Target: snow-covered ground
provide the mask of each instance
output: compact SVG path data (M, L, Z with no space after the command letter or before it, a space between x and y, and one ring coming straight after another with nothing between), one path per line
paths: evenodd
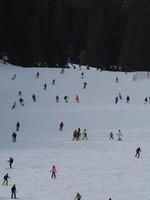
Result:
M150 82L146 80L135 82L132 81L133 73L126 74L119 72L96 71L96 69L66 69L63 75L60 73L60 69L40 68L23 68L10 65L3 65L1 62L0 67L0 184L0 200L10 199L12 185L16 183L17 191L17 198L24 200L73 200L77 192L81 194L83 200L108 200L110 197L114 200L149 200L150 194L150 104L144 104L144 100L146 96L150 96ZM80 127L82 131L86 127L88 135L88 140L72 141L73 131ZM22 126L17 134L17 142L12 142L11 136L18 120ZM56 179L51 179L50 169L54 164L58 170ZM7 172L11 178L8 186L2 186L3 177ZM22 107L18 102L19 98L18 93L21 89L26 104ZM117 141L116 135L119 129L123 132L123 141ZM137 147L141 147L142 152L140 158L135 158L135 151ZM118 104L115 104L115 97L118 93L122 94L123 100L120 100ZM9 170L8 160L10 156L14 159L13 168ZM59 124L63 119L65 127L61 133L59 130ZM114 134L115 140L110 142L109 138L109 134L112 130ZM80 98L80 103L75 103L75 96L77 93ZM11 107L14 101L18 103L16 109L12 110ZM131 103L127 104L125 99L128 94L131 99ZM32 100L33 92L37 97L37 101L35 104ZM65 95L69 96L69 104L65 103L64 98ZM59 94L60 103L56 103L55 96ZM83 81L88 83L87 88L83 90ZM34 78L38 70L40 73L40 78ZM43 85L47 82L47 90L44 92ZM52 79L56 79L56 84L52 85ZM81 78L81 72L84 72L84 79ZM10 79L16 74L16 80ZM115 82L117 75L119 79L118 83Z

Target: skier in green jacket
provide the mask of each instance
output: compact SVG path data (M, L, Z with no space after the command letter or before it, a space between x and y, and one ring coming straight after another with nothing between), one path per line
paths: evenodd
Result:
M81 139L85 140L86 139L87 140L88 139L87 134L87 132L85 128L82 133L82 137L84 137Z
M82 197L81 197L80 193L77 193L74 200L81 200Z

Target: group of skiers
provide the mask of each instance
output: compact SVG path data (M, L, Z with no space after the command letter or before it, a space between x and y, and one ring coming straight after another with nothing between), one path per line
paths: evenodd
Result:
M118 130L117 136L117 140L120 141L122 140L122 135L121 130ZM109 135L109 140L114 140L114 136L113 132L110 132Z
M17 122L16 125L16 132L15 131L13 132L11 136L12 138L12 142L16 142L17 134L15 133L18 132L20 128L20 122Z
M18 93L19 99L20 100L18 100L20 105L23 106L24 106L25 102L22 96L23 96L22 93L22 91L19 91ZM16 108L17 104L17 103L18 102L14 101L11 107L12 110ZM35 94L33 92L32 97L33 102L36 102L37 100L37 98ZM38 78L40 77L40 73L38 72L37 72L35 77ZM48 89L47 88L47 84L45 82L44 86L44 90ZM12 78L12 80L15 80L16 78L16 73ZM52 80L52 85L55 85L55 79ZM59 102L58 98L57 101L58 102Z
M24 106L25 102L23 98L22 99L22 95L19 99L19 104L22 106ZM76 103L80 103L80 100L79 95L76 94L75 97L75 101ZM37 101L37 97L33 92L32 98L33 102L36 102ZM69 96L65 95L64 98L65 103L69 103ZM13 104L11 108L12 110L15 109L16 109L17 104L16 100L14 103L13 101ZM58 95L56 95L55 99L56 97L56 103L59 103L60 101L60 99ZM44 84L44 90L46 90L47 86L48 85Z
M73 137L72 140L75 141L73 140L79 141L80 139L84 140L88 140L87 131L85 128L81 133L81 129L79 127L76 131L76 128L73 133ZM20 127L20 123L18 121L16 125L16 132L13 132L12 137L12 141L16 143L16 139L17 135L16 133L17 131L18 132ZM52 179L56 179L56 176L57 170L55 165L53 165L50 171L51 173L51 177ZM11 189L11 198L14 199L12 198L16 199L16 194L17 192L15 184L14 184ZM22 93L23 92L19 91L19 102L23 107L24 105L24 100L22 97ZM4 180L3 185L8 185L8 179L10 178L8 174L8 173L4 176ZM115 104L117 104L119 100L122 100L122 96L120 92L115 98ZM121 130L118 130L117 136L117 140L120 141L122 140L122 135ZM140 157L141 149L139 146L136 150L136 152L135 157L139 158ZM81 200L82 197L80 193L78 192L75 197L74 200ZM59 131L62 131L64 127L64 123L62 120L59 125ZM12 169L13 158L10 157L8 161L10 169L11 167ZM109 140L114 140L114 136L113 132L110 132L109 136ZM64 101L67 103L69 103L69 97L65 95L64 97ZM75 102L79 103L80 101L80 99L78 95L76 95L75 98ZM37 98L35 94L32 95L33 102L36 102ZM130 99L129 95L127 95L126 100L127 103L130 103ZM87 85L88 85L86 81L83 84L83 89L86 89ZM56 96L56 101L57 103L60 102L59 96L57 94ZM15 109L17 104L15 101L12 106L12 109ZM36 74L36 78L39 78L40 74L38 71ZM48 89L47 88L47 84L45 82L44 86L44 90ZM52 80L52 85L55 85L55 79ZM82 79L84 77L84 73L82 71L81 76ZM145 103L147 103L148 101L148 97L145 98ZM64 74L64 67L60 73ZM16 74L15 74L12 80L15 80L16 78ZM118 82L118 77L116 77L116 82ZM149 102L150 104L150 96L149 98ZM108 199L111 200L111 198Z
M117 104L119 100L122 100L123 99L121 93L119 93L118 96L115 97L115 104ZM130 98L128 94L126 97L126 103L130 103Z
M80 100L79 95L76 94L75 97L75 101L76 103L80 103ZM65 103L69 103L69 96L65 95L64 98ZM58 95L56 95L56 103L59 103L60 101L60 99Z
M121 130L118 130L117 136L117 140L120 141L122 140L122 135ZM135 157L139 158L140 157L141 149L139 146L136 150L136 152ZM109 135L109 140L114 140L114 136L113 132L110 132Z
M13 186L11 188L11 199L17 199L16 194L17 193L16 186L14 183ZM8 179L10 179L10 175L9 177L8 173L6 173L3 178L4 179L2 185L6 185L7 187L8 183ZM10 169L12 168L13 159L11 156L8 161Z
M76 128L73 133L73 137L72 140L75 141L73 140L79 141L81 138L82 136L82 140L88 140L87 132L85 128L81 134L81 130L79 127L76 131Z

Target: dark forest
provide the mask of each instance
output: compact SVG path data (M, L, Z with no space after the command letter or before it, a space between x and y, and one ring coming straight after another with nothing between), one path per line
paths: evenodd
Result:
M129 70L150 70L150 4L149 0L1 0L0 9L0 22L1 26L0 31L0 53L7 52L9 56L9 61L14 64L26 66L36 66L38 62L45 63L49 66L54 66L58 65L64 67L67 62L82 64L97 67L104 66L108 67L114 65L121 66L124 70L127 66Z

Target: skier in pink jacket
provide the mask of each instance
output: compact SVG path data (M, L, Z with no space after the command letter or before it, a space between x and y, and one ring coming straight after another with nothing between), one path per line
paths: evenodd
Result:
M49 171L53 174L51 174L51 178L56 178L56 175L57 171L55 165L51 167L53 168Z

